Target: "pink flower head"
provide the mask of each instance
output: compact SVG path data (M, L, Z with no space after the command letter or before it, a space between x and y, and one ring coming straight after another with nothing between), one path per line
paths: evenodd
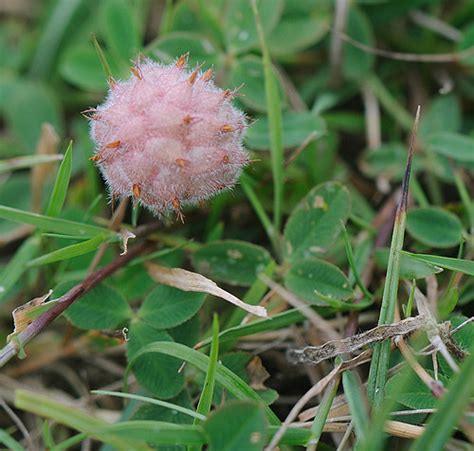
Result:
M158 215L172 208L180 214L181 205L193 204L232 187L238 179L242 169L248 162L248 155L242 144L243 135L246 125L245 115L231 104L232 92L218 88L212 80L212 71L201 72L199 68L192 72L186 69L185 55L172 65L163 65L148 59L136 65L132 70L133 75L128 80L112 83L106 101L95 109L91 122L91 135L96 144L96 151L92 159L99 166L113 197L131 197Z

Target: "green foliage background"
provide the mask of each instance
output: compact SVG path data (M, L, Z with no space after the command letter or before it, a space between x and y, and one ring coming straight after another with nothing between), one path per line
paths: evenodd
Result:
M86 119L78 113L103 101L108 82L90 35L96 36L115 79L129 78L131 62L141 54L167 64L189 51L189 67L213 68L217 85L230 90L241 86L236 102L252 120L244 140L253 160L236 188L186 212L185 225L163 217L157 232L149 236L154 252L133 261L76 301L43 337L26 348L28 360L39 361L47 353L64 352L65 341L80 346L64 364L83 381L63 390L70 399L82 390L101 389L126 377L118 390L126 392L128 375L132 393L147 397L123 402L97 394L90 405L117 412L113 425L96 414L43 397L39 393L16 391L14 405L22 418L33 413L41 421L40 444L51 449L68 449L91 438L105 449L173 449L258 450L267 445L290 410L279 398L300 396L311 386L303 366L287 366L284 349L302 346L293 331L305 341L312 339L303 313L280 296L272 296L267 304L271 319L246 318L246 313L211 297L157 284L147 273L146 261L193 270L210 278L249 304L259 304L269 291L259 275L264 273L327 320L359 321L361 329L376 326L384 287L394 212L382 213L391 202L393 207L405 169L407 144L417 104L422 106L411 180L412 201L407 212L404 252L400 257L398 300L402 317L414 315L406 283L415 283L425 292L428 280L438 282L433 315L457 326L473 314L474 148L474 4L469 1L418 0L337 2L330 0L257 0L260 30L249 0L100 0L55 0L22 2L3 16L0 31L0 111L2 115L0 142L0 340L12 333L10 314L14 308L53 289L55 299L85 278L98 249L108 244L99 266L113 261L121 251L123 233L154 221L147 212L129 208L119 233L107 228L111 213L105 187L89 157L94 153ZM349 371L321 398L321 415L306 429L290 428L279 443L293 450L319 442L320 450L338 447L322 429L334 397L345 395L356 435L349 444L357 449L378 449L386 439L391 449L443 449L447 442L466 450L472 435L472 417L462 413L472 396L473 355L464 359L457 375L439 356L439 378L448 391L438 400L411 370L399 371L387 381L383 410L372 415L360 405L367 402L365 366L357 377ZM410 416L393 418L427 428L409 441L382 435L383 422L392 410L418 410ZM9 449L24 449L29 444L8 417L0 414L0 441ZM62 159L36 151L44 123L50 123L58 137ZM452 337L465 352L474 349L474 326L471 322ZM57 385L41 363L33 372L48 391ZM335 18L347 2L344 32L335 32ZM258 335L248 348L241 339L258 333L275 333L273 344ZM94 359L111 359L111 373L94 368ZM254 374L260 352L270 378ZM404 360L397 351L389 356L391 368ZM411 345L419 349L428 343L422 333ZM120 345L112 332L123 330L128 340ZM405 54L381 57L373 48ZM428 359L421 362L431 375L436 370ZM14 373L23 363L17 360L6 369ZM321 368L321 377L332 369L330 364ZM442 54L446 61L438 62L431 56ZM37 168L49 168L39 177ZM418 409L436 409L430 415Z

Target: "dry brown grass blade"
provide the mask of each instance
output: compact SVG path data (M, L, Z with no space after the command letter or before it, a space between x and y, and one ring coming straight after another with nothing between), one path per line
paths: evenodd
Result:
M200 292L209 294L225 300L257 316L265 318L268 316L265 308L261 306L254 306L245 303L235 296L219 287L215 282L199 274L179 268L170 268L161 266L153 263L147 262L145 265L151 278L157 282L180 289L184 291Z
M55 168L55 163L46 163L48 164L37 165L32 168L31 175L32 207L32 212L41 212L41 198L45 181L49 175ZM58 153L58 148L60 140L52 125L48 123L42 124L40 136L37 144L36 153L38 155L53 155Z

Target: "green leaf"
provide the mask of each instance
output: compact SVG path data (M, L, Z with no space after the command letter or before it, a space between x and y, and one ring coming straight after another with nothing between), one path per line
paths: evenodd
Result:
M341 231L341 220L344 224L350 214L351 204L349 191L343 186L336 182L328 182L314 187L303 200L297 206L288 219L284 232L284 238L285 242L284 251L286 259L290 261L295 261L306 257L323 255L328 252Z
M84 329L113 329L119 326L131 316L131 310L128 304L121 294L114 288L105 283L102 283L97 286L86 293L66 310L65 315L72 323L76 327ZM57 298L63 295L77 283L75 280L62 283L54 289L54 296Z
M378 325L383 325L392 323L394 319L397 300L398 289L400 278L400 265L401 253L403 246L405 234L407 201L409 189L410 176L410 172L413 155L413 144L415 140L420 111L420 106L418 106L407 157L406 170L402 185L402 195L399 201L396 211L391 240L387 271L383 289L382 301L379 316ZM373 357L371 361L367 386L367 391L369 398L373 404L373 412L381 408L385 395L385 388L390 358L390 340L385 340L374 345ZM383 440L383 434L376 434L377 440Z
M183 344L187 346L192 347L199 341L201 321L200 320L199 315L194 315L192 318L177 326L173 328L167 330L175 342Z
M423 139L428 138L430 134L442 131L445 132L456 132L460 129L462 118L459 100L455 95L451 94L449 95L439 95L432 100L429 110L422 116L420 123L420 137Z
M53 420L60 424L63 424L73 429L85 432L89 435L112 445L119 449L148 450L149 448L145 447L143 436L139 438L123 437L118 438L113 435L109 435L104 432L95 433L102 427L108 427L106 422L86 413L79 409L71 406L62 404L48 396L22 390L15 390L15 407Z
M285 277L285 286L298 296L314 305L324 306L328 305L327 298L335 301L340 300L348 300L352 295L352 289L349 281L342 271L334 265L317 258L309 258L297 262L292 265Z
M36 147L41 130L42 124L46 122L50 123L58 134L61 135L63 130L62 112L55 92L48 86L38 82L28 81L22 81L14 83L11 90L5 94L5 99L8 105L4 112L11 131L22 145L32 153Z
M443 209L435 207L426 207L422 208L413 208L408 211L407 220L407 231L418 241L431 247L440 248L447 248L455 246L461 242L463 229L461 222L455 215Z
M128 63L129 60L136 57L140 48L140 39L135 8L131 2L126 0L105 0L100 3L101 8L99 12L99 27L108 46L117 57Z
M61 155L27 155L29 156L24 156L6 159L0 160L0 174L7 173L17 169L27 168L42 164L56 162L62 160L63 156Z
M257 451L262 450L266 441L268 431L268 425L263 410L258 404L247 401L232 401L227 403L221 408L214 412L204 424L204 428L209 438L209 451Z
M193 349L177 343L167 342L153 342L144 347L141 347L139 351L135 353L132 359L129 358L129 366L135 367L137 359L144 357L148 354L156 354L156 353L168 355L187 362L206 373L209 363L209 357ZM252 400L264 404L259 396L254 390L239 377L223 365L218 365L216 369L216 381L223 385L225 388L237 398L243 400ZM274 413L265 404L264 407L265 413L271 424L280 424L280 422ZM153 361L157 360L157 356L149 357Z
M46 211L46 216L55 217L59 216L65 201L69 184L72 166L72 142L71 140L65 153L64 158L59 168L54 187L50 198L48 207Z
M458 45L458 50L463 51L468 49L472 49L474 45L474 24L472 21L463 31L462 38ZM467 56L462 59L462 63L470 66L474 66L474 55L470 54L472 55Z
M367 175L374 178L382 176L394 181L398 181L402 180L404 173L404 168L406 160L406 149L401 142L393 142L389 143L384 143L379 147L372 149L368 149L365 153L363 162L361 166L362 171ZM423 166L418 159L413 162L413 172L416 172Z
M460 329L455 332L452 336L454 340L463 350L467 351L474 346L474 322L472 321L466 324ZM457 315L450 318L451 327L451 331L456 328L469 319L467 316ZM442 367L449 367L446 362ZM445 371L445 374L449 375L449 372ZM440 364L442 361L440 358Z
M474 138L456 133L448 132L438 132L430 135L425 140L426 144L430 150L437 153L461 162L465 162L474 163Z
M292 324L296 324L304 320L305 317L297 310L291 309L263 320L257 320L250 323L231 327L223 331L219 335L219 339L220 343L227 343L241 337L251 335L262 332L266 332L283 328ZM200 347L206 346L210 343L211 339L205 339L200 343Z
M15 451L25 451L25 449L21 444L8 434L5 430L1 429L0 432L0 443L6 446L8 450Z
M130 442L143 440L154 445L200 445L206 443L206 437L203 430L200 426L185 425L155 421L140 420L142 421L137 421L121 422L114 424L94 428L93 431L95 436L105 435L107 437L112 437L116 440L126 440ZM136 448L132 447L124 448L124 442L117 449L125 449L135 451ZM149 446L143 449L150 450Z
M253 284L257 276L272 260L270 255L267 250L262 247L242 241L230 240L223 241L215 241L209 244L204 245L193 254L192 258L192 262L197 271L208 276L212 279L228 283L232 285L249 286Z
M219 354L219 338L218 340L219 329L218 314L214 314L213 318L211 350L210 351L209 362L203 387L196 411L204 416L208 415L211 409L214 392L216 368L217 368L217 362ZM193 424L198 424L203 420L199 419L195 419Z
M0 217L8 220L23 223L30 224L38 227L44 231L54 232L63 234L80 236L85 238L94 237L101 233L109 237L115 235L115 232L98 226L61 219L45 216L0 205Z
M232 65L230 71L229 78L225 85L235 88L241 86L238 93L243 94L238 99L245 107L261 113L265 113L269 110L266 99L264 66L260 58L253 55L246 55L235 60ZM281 103L283 109L286 103L285 95L279 79L273 67L271 71L276 89L279 94Z
M400 383L404 381L405 376L399 373L390 378L387 382L386 387L386 393L388 397L412 409L432 409L436 407L438 400L433 394L431 390L413 373L412 373L409 384L405 384L405 387L403 391L398 390ZM440 374L440 381L446 386L448 380Z
M195 412L193 402L188 390L184 389L175 397L170 399L168 402L154 399L154 397L150 403L143 404L134 412L132 418L134 421L139 420L149 420L179 424L193 424L193 417L205 419L207 417L203 417Z
M97 249L103 242L107 241L108 237L104 234L100 234L91 239L56 250L32 260L27 263L27 267L37 266L70 259L89 253Z
M270 149L273 184L273 225L277 233L281 227L284 193L284 155L282 125L282 97L280 89L279 91L278 79L274 72L270 55L265 36L264 21L266 11L264 10L263 15L260 13L259 6L266 7L270 2L262 0L258 6L258 0L252 0L251 5L254 17L255 25L259 40L261 50L264 76L265 97L269 124L269 129ZM275 1L272 8L276 9Z
M177 58L185 53L189 52L188 63L191 68L201 63L205 63L204 69L218 63L217 56L218 52L212 43L203 35L197 33L183 32L174 32L164 36L148 45L146 49L146 53L156 58L165 63L171 63Z
M472 374L474 374L474 345L470 349L470 354L465 360L462 365L459 373L455 375L455 380L449 386L446 394L437 402L437 412L431 416L425 428L423 435L417 439L412 448L413 451L422 451L426 450L435 451L443 451L447 442L453 433L453 429L456 425L463 413L465 408L471 400L471 398L474 393L474 386L472 383Z
M57 52L65 38L66 33L71 24L77 26L74 22L74 18L77 18L77 13L84 2L83 0L70 0L65 2L60 1L54 3L52 10L48 11L50 13L45 15L46 23L40 36L35 36L35 51L30 68L30 72L33 78L45 78L51 74L50 71L55 61Z
M3 298L18 281L21 277L27 268L27 263L40 251L40 238L37 236L31 236L21 244L21 245L16 251L14 255L0 273L0 303L4 301Z
M359 80L363 79L370 71L374 63L374 55L366 50L362 50L355 47L349 43L345 43L344 48L342 65L343 73L347 78ZM351 6L347 18L346 33L353 39L372 48L374 44L373 30L370 23L366 15L358 8Z
M28 210L31 206L31 186L29 174L23 173L15 173L9 177L4 183L0 185L0 208L8 206L14 206L21 209ZM5 234L12 232L20 227L19 225L8 220L6 221L0 221L0 233Z
M258 34L251 8L248 0L234 0L230 2L225 15L223 28L225 33L225 41L228 49L235 53L241 53L257 46L258 42ZM278 21L282 12L283 4L283 0L257 0L257 6L261 16L263 31L267 34L274 28Z
M357 439L358 442L362 442L365 438L369 427L369 419L370 417L366 399L365 399L361 382L357 372L351 370L343 372L342 377L344 393L347 400L354 425Z
M315 137L319 137L324 134L326 129L324 120L320 117L310 112L285 112L282 117L283 143L284 148L295 147L303 143L313 133ZM266 150L270 149L269 129L268 118L265 116L258 119L248 130L246 137L246 144L251 148L257 150Z
M105 76L99 59L93 47L89 44L81 44L73 47L63 54L59 64L59 71L62 77L70 83L82 89L89 91L105 91L108 87L107 80Z
M178 372L181 365L181 361L169 355L158 355L145 352L145 350L156 344L155 342L172 342L172 339L166 332L157 330L143 321L139 320L133 320L130 325L129 336L129 340L127 344L127 353L129 364L138 380L141 385L160 398L167 399L175 397L183 388L184 384L184 376L183 372Z
M311 435L308 441L308 445L318 445L332 405L335 397L337 393L340 382L340 378L338 374L334 379L330 381L319 404L316 416L314 418L311 427Z
M94 394L105 395L140 401L150 404L155 405L169 409L176 412L180 412L191 417L201 420L205 420L207 418L205 416L193 410L182 407L182 406L153 398L148 397L134 394L118 392L111 391L105 390L92 390L91 393Z
M330 28L330 16L328 7L324 4L313 3L311 10L303 8L299 9L295 8L295 4L286 2L286 7L280 21L267 38L271 55L291 55L313 45L322 39L328 32Z
M435 255L421 254L416 254L404 251L402 251L402 255L406 255L411 258L419 260L429 264L441 267L441 268L464 273L468 275L474 276L474 261L440 256Z
M422 279L431 275L439 273L443 270L439 267L411 258L406 255L402 254L400 258L400 278L405 280ZM389 248L377 248L375 251L375 262L380 269L387 270L389 255L390 251Z
M168 329L179 325L194 316L201 307L205 298L205 294L194 292L186 292L173 287L163 285L159 285L147 296L138 313L138 317L143 321L157 329Z

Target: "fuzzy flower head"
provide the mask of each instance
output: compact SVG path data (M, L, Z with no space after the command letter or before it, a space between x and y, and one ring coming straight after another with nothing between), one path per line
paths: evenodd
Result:
M105 102L91 112L91 135L96 145L96 151L92 159L99 167L107 183L112 197L131 197L157 215L173 208L181 216L181 205L192 204L211 197L235 184L243 167L248 163L248 156L242 142L246 121L245 115L230 104L234 93L217 87L212 80L212 71L201 72L199 68L191 72L186 67L186 57L182 56L173 65L163 65L148 59L133 67L131 77L125 81L113 82Z

